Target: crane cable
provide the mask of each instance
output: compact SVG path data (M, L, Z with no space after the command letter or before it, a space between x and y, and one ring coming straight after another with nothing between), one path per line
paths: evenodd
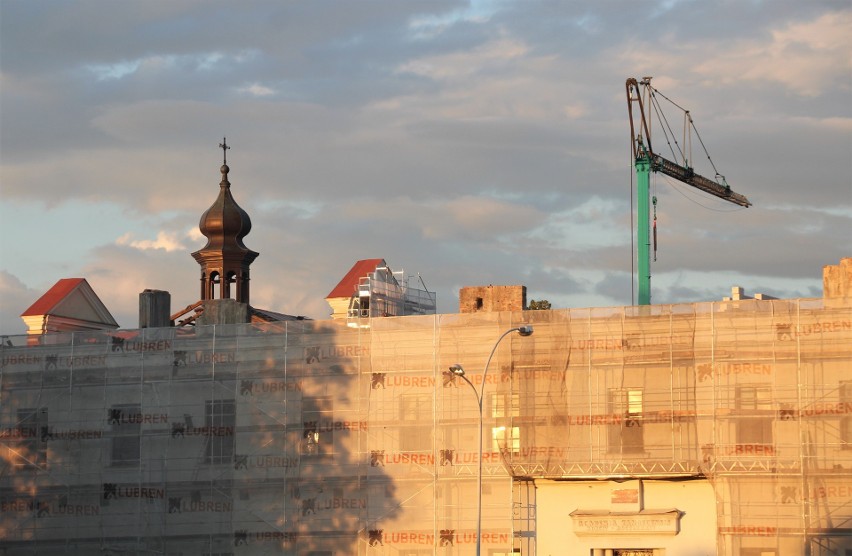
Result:
M662 109L656 96L657 90L652 87L651 104L656 114L668 146L674 160L686 160L686 156L678 142L665 114ZM677 154L672 144L673 142L677 149ZM665 99L665 96L661 94Z
M683 160L687 160L679 144L678 143L665 115L662 110L656 97L658 95L686 114L691 113L649 84L651 91L652 104L660 122L668 144L673 156L678 158L669 142L669 136L666 130L672 135L672 139L680 152ZM725 182L725 176L719 173L695 125L691 115L688 119L691 128L694 132L714 172L717 179L721 177L723 185Z

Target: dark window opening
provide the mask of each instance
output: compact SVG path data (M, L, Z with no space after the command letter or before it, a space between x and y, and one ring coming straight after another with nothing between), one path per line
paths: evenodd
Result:
M736 406L738 410L738 415L736 427L737 444L754 444L765 445L773 443L773 433L772 429L775 416L772 411L771 396L771 390L769 386L740 386L736 392Z
M139 466L141 452L141 405L130 405L114 405L109 411L108 419L111 429L112 438L111 443L111 466Z
M315 397L313 398L304 398L302 402L302 418L303 424L302 447L302 456L331 456L333 452L333 420L332 399L328 397Z
M205 420L207 439L205 462L209 464L222 464L231 463L233 458L235 441L235 427L236 423L235 412L235 401L232 399L206 400Z

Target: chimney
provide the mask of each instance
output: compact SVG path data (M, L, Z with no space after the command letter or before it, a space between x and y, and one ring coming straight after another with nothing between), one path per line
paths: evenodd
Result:
M174 326L170 319L170 293L166 291L146 289L139 296L139 328L153 328Z

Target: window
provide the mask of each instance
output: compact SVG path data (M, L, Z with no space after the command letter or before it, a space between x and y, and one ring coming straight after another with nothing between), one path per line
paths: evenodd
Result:
M209 464L223 464L232 462L234 451L235 437L234 433L236 424L235 403L234 399L225 399L221 400L206 400L205 420L207 439L205 462Z
M502 425L500 426L492 427L492 451L497 452L503 452L518 453L520 449L520 436L519 427ZM519 416L519 394L515 393L511 394L496 393L490 395L491 409L491 416L496 419L504 419L504 423L507 418Z
M216 299L220 298L220 274L215 271L210 273L209 294L208 293L209 299Z
M48 408L27 408L17 410L17 425L16 430L18 441L14 447L13 457L16 466L24 468L38 468L44 466L47 461L47 442L49 437L48 418Z
M427 451L432 449L432 397L428 394L413 394L400 396L400 418L403 425L400 429L400 451Z
M769 386L742 386L736 389L736 406L738 410L738 418L736 426L737 444L772 444L773 440L772 428L774 416L771 410L771 391Z
M619 418L613 419L614 423L608 426L608 448L610 452L627 453L640 453L644 451L643 422L642 418L643 408L643 389L613 389L609 391L608 410L609 414Z
M302 402L303 435L302 444L302 455L309 456L327 456L333 453L333 418L332 401L330 397L316 397L314 398L304 398Z
M491 394L491 412L493 418L516 417L520 415L519 398L519 394L515 393L511 394Z
M514 427L501 426L492 428L492 451L497 452L509 452L515 454L519 453L520 449L520 436L519 427Z
M847 413L841 418L840 423L841 445L844 448L852 448L852 416ZM852 381L840 382L839 393L839 407L848 407L852 406Z
M141 405L115 405L109 410L108 421L111 428L112 439L111 444L111 466L132 466L139 465L141 450L141 409Z
M229 271L227 274L227 278L224 286L225 290L223 298L236 299L236 288L231 287L232 284L236 285L237 279L237 274L233 271Z

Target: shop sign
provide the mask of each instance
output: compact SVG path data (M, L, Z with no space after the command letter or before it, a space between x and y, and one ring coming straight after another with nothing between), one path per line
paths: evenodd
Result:
M575 533L579 536L608 535L664 534L669 535L675 535L679 533L679 524L681 512L676 510L648 513L643 512L628 514L623 513L591 512L584 512L576 511L571 513Z

